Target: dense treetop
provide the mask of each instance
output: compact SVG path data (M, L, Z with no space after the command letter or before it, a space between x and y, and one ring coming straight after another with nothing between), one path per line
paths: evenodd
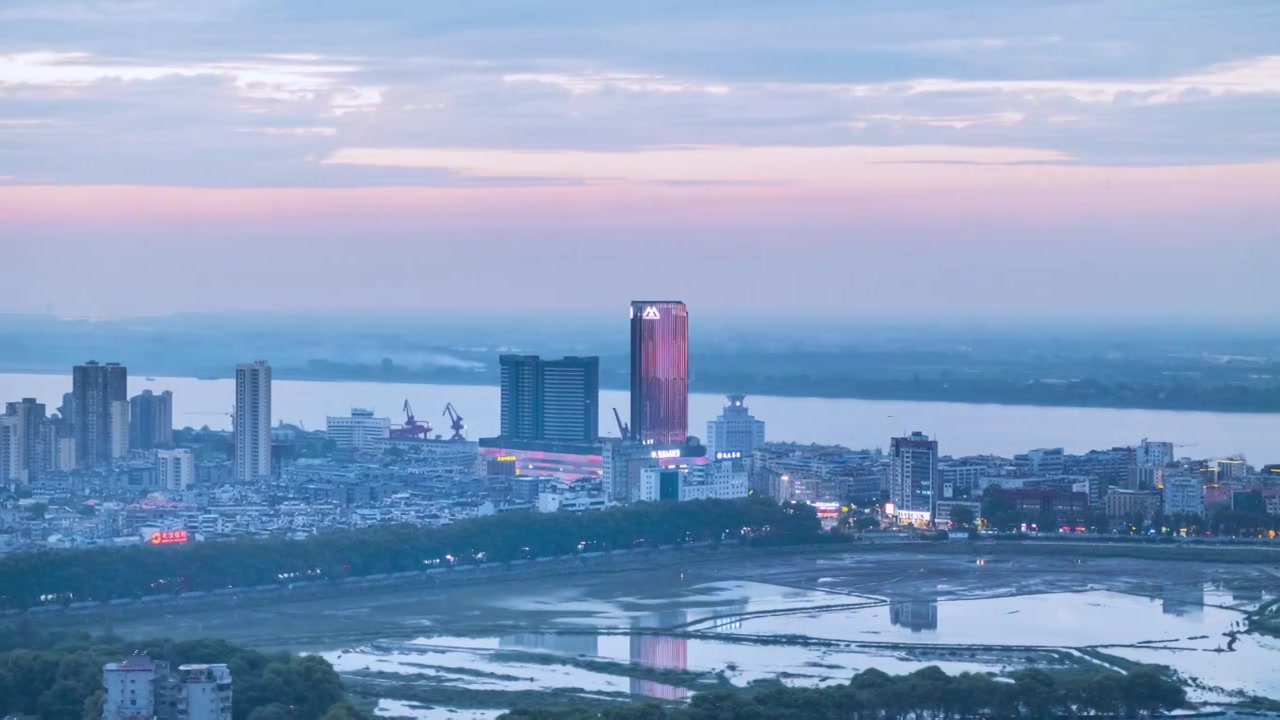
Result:
M437 528L390 526L323 533L297 542L280 538L248 539L169 546L107 547L74 551L20 554L0 559L0 609L24 609L52 605L137 599L181 593L204 592L447 568L470 564L499 563L575 554L710 541L795 542L816 537L821 529L812 509L804 505L779 505L769 500L748 499L736 501L710 500L676 503L643 503L606 511L576 514L510 513L462 521Z
M1092 716L1136 718L1150 716L1182 707L1187 703L1184 690L1155 667L1140 666L1124 674L1112 671L1051 673L1034 669L1021 671L1006 679L971 673L951 676L934 666L905 675L891 676L873 668L855 675L850 683L813 688L788 687L776 682L758 684L749 691L718 690L696 694L687 707L666 707L645 702L598 709L520 709L501 715L499 720L944 720L1038 718L1069 718Z

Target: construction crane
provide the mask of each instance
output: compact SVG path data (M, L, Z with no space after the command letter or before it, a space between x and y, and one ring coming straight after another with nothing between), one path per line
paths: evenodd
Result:
M466 427L463 421L463 417L459 414L451 403L447 403L442 416L450 418L451 426L453 433L450 441L466 441L464 433Z
M614 407L613 412L619 431L621 440L630 440L630 430L629 425L623 422L616 407Z
M426 439L433 428L429 422L421 422L416 419L408 399L405 399L402 409L406 417L404 424L397 428L391 429L391 436L398 438L415 438Z

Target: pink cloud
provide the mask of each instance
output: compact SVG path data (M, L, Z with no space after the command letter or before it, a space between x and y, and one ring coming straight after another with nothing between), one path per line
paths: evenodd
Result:
M846 182L809 185L630 184L540 187L302 189L226 189L138 186L34 186L9 183L0 186L0 216L8 223L45 223L82 225L199 222L305 223L338 220L376 227L389 222L463 220L489 225L508 225L518 233L522 218L587 221L625 217L640 223L649 215L692 223L750 220L786 220L817 216L835 221L863 218L910 218L924 212L934 217L998 219L1002 217L1045 218L1091 213L1118 216L1194 210L1274 209L1274 188L1280 185L1280 163L1141 168L1056 165L891 164L870 166L872 171Z

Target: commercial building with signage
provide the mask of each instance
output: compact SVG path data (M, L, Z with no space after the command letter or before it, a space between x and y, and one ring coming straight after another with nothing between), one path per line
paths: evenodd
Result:
M646 467L676 468L703 464L708 462L705 445L687 443L671 446L645 444L637 442L612 441L603 444L603 480L612 501L621 503L641 501L643 493L641 489L642 473Z
M635 301L631 303L630 364L631 438L642 443L673 446L684 443L688 435L688 344L689 330L687 307L681 301Z
M928 518L934 510L933 506L940 494L940 477L938 467L938 443L920 432L914 432L910 436L893 438L891 442L889 483L890 499L900 518L918 522L921 516Z
M722 461L680 466L649 466L641 469L639 496L639 501L685 501L703 499L729 499L742 498L748 496L748 471L743 461Z
M575 480L583 478L600 478L604 470L601 443L569 443L545 441L525 441L499 438L481 438L479 452L488 474L501 476L516 475L550 476L563 480Z

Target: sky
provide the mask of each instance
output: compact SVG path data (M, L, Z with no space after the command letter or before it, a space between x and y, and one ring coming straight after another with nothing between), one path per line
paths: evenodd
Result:
M108 317L198 311L319 310L489 314L622 309L635 297L681 297L697 311L768 316L1268 321L1280 313L1280 85L1280 4L1272 0L602 0L1 0L0 5L0 311Z

